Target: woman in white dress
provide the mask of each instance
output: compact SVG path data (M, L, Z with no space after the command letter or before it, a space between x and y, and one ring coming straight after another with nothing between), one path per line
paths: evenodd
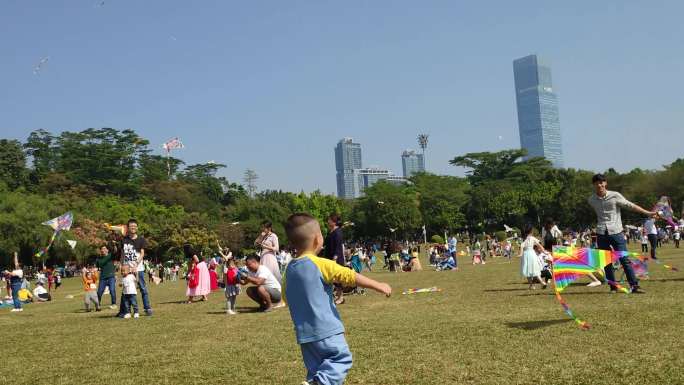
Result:
M546 288L546 283L541 277L541 272L543 267L537 254L534 249L535 245L537 245L543 249L543 246L539 240L532 235L533 227L530 225L526 225L523 234L525 238L521 245L520 251L521 263L521 273L527 280L529 284L529 289L536 289L535 279L539 281L542 285L542 288Z

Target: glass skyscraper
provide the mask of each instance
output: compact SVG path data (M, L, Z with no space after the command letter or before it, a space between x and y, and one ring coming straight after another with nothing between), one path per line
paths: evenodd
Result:
M339 141L335 149L336 181L337 179L337 196L343 199L352 199L358 196L359 187L358 186L358 174L354 171L362 168L361 144L354 143L352 138L345 138Z
M516 95L516 99L520 139L521 147L528 151L527 158L536 157L544 157L552 163L554 167L563 167L563 159L557 96L553 90L550 64L536 55L530 55L513 61Z
M425 171L425 167L423 154L417 153L413 150L405 150L402 154L402 162L403 174L404 178L408 178L417 173Z

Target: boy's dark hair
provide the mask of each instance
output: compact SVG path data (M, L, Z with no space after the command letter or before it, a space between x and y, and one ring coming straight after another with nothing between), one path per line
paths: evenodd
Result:
M255 254L251 254L246 256L245 261L246 262L250 260L255 260L253 261L259 262L260 258Z
M268 220L266 220L261 223L261 226L267 228L272 229L272 222Z
M127 225L134 224L138 225L136 224L138 224L136 219L132 218L130 218L127 223Z
M598 174L593 175L592 179L592 183L603 182L607 181L607 179L605 175L600 173L596 173Z
M296 213L289 216L285 224L285 229L286 235L290 243L294 248L299 249L306 247L306 242L310 241L310 235L303 231L301 231L302 227L317 221L313 216L307 213Z

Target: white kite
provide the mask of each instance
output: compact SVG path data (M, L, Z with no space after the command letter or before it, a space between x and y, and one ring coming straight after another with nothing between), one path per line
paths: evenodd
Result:
M46 65L47 64L49 60L49 56L47 56L41 58L38 64L36 64L33 68L33 73L37 75L38 74L39 74L44 65Z
M75 249L77 242L78 241L72 240L67 240L67 242L73 250L74 249Z

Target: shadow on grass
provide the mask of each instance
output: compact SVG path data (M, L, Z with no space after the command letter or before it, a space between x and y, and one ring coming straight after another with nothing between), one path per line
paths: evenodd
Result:
M531 321L521 322L507 322L506 325L511 328L514 328L524 330L533 330L540 329L546 327L564 323L571 322L571 319L558 319L554 320Z
M610 293L606 291L607 292L562 292L562 296L588 295L611 295ZM540 295L555 296L555 292L551 291L543 291L537 290L537 292L528 293L524 294L520 294L517 296L535 296Z
M236 307L236 311L239 313L258 313L260 312L258 307ZM223 311L211 311L206 313L206 314L213 315L226 315L226 310L221 310Z
M684 281L684 277L679 277L681 278L668 278L650 279L644 281L649 282L670 282L675 281L673 282L680 281Z
M511 288L509 289L485 289L482 291L487 292L502 292L521 291L526 291L530 289L526 288Z
M160 302L156 304L160 304L158 305L166 304L186 304L187 300L180 300L178 301L174 301ZM197 301L195 302L199 302L201 301Z

